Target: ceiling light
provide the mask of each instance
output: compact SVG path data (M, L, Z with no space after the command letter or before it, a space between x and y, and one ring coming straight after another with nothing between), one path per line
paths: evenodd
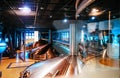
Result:
M41 7L39 8L42 10L45 8Z
M25 6L26 7L17 8L20 10L21 10L22 13L28 14L32 11L31 10L30 8Z
M83 28L86 28L85 24L84 26L83 24Z
M52 18L52 15L50 15L50 18Z
M99 10L95 8L93 8L91 12L94 13L94 12L98 12Z
M75 16L80 17L79 13L78 15Z
M89 14L89 16L97 16L102 14L106 11L105 10L101 11L95 8L93 8Z
M63 22L65 23L69 20L66 19L64 19Z
M116 18L116 16L113 16L113 18Z
M105 11L106 10L98 12L93 13L89 13L89 16L97 16L103 14Z
M92 20L96 19L94 18L96 17L91 17Z

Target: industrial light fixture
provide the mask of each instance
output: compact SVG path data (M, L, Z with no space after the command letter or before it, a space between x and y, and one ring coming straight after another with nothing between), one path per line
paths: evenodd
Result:
M93 8L91 12L94 13L100 11L98 10L99 9Z
M65 23L68 21L66 18L62 21Z
M90 18L93 20L96 18L94 16Z
M80 17L79 13L78 15L75 16Z
M16 10L12 10L17 14L15 15L22 16L35 16L36 14L36 12L31 10L32 9L27 6L22 6L24 7L20 7ZM10 11L8 12L12 14L12 12Z
M105 10L101 11L99 9L95 8L93 8L89 14L89 16L97 16L102 14L106 11Z
M32 11L31 10L29 7L25 6L17 9L21 10L22 13L28 14Z
M84 25L81 27L86 28L86 26Z
M40 7L41 10L45 9L43 8L45 7Z
M50 18L52 18L52 15L50 15Z

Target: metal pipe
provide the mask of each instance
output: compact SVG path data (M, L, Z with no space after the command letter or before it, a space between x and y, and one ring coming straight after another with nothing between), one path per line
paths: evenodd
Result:
M34 22L34 27L36 24L37 17L39 6L38 8L39 4L39 3L37 3L36 8L36 12ZM37 1L39 2L39 0Z
M83 9L84 9L93 2L96 0L83 0L82 2L78 7L76 11L75 19L76 18L77 20L77 17Z
M79 2L80 2L80 0L76 0L75 7L76 11L77 10Z
M109 11L108 20L109 18L108 22L108 26L109 34L109 40L110 38L111 34L110 36L111 24L111 19L110 21L111 17L110 19L111 15L111 11ZM110 44L110 39L109 42Z
M108 34L108 38L109 38L107 48L108 46L108 51L107 52L109 55L110 50L111 46L110 48L111 43L110 45L111 41L111 40L110 36L111 37L110 33L111 27L110 23L112 22L110 20L111 14L110 10L108 13L109 13L108 16L108 31L109 29Z

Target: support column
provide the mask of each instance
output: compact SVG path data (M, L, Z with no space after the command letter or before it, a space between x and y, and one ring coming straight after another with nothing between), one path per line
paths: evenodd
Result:
M76 29L75 24L70 24L70 53L71 55L75 55L76 53L75 39L76 41L75 37L76 39L75 35L76 37L75 32Z
M39 30L38 36L38 40L42 39L41 38L41 32Z
M38 41L39 39L39 31L34 31L34 42Z
M2 57L2 53L0 53L0 64L1 66Z
M21 44L20 47L23 43L23 32L21 32Z
M26 60L25 55L26 54L25 51L25 32L21 32L21 48L23 48L24 53L23 60L25 61Z
M14 48L18 47L17 46L17 33L18 32L14 31Z
M49 43L52 43L52 32L50 28L49 31Z
M25 43L26 39L25 36L25 32L23 32L23 41L24 53L24 61L26 61L26 50L25 45L26 41Z

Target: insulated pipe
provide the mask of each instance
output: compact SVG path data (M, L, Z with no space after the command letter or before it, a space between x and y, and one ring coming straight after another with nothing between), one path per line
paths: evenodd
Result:
M84 9L93 2L96 0L83 0L82 2L78 7L76 11L75 19L76 18L77 20L77 14L78 16L83 9ZM77 4L76 3L76 5L77 5Z
M75 7L76 11L77 10L79 2L80 2L80 0L76 0Z

